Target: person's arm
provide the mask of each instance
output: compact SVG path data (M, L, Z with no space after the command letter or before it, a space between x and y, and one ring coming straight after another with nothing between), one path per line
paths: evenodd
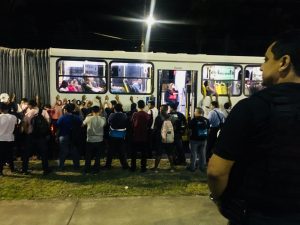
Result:
M208 166L207 174L208 176L208 185L211 192L211 194L214 199L218 199L222 194L227 186L228 182L229 175L232 167L234 163L234 161L224 159L215 154L213 154L209 161Z

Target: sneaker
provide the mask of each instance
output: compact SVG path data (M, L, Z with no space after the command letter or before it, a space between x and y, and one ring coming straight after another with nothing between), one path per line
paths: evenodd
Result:
M170 172L173 173L176 171L174 169L170 169Z

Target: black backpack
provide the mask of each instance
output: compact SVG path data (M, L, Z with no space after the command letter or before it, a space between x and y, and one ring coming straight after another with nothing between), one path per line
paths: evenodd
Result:
M195 129L195 133L198 138L203 138L203 139L207 138L208 134L208 125L206 120L202 119L201 120L197 120L196 123Z
M43 115L42 114L43 109L39 109L38 115L37 113L32 119L31 122L33 129L32 133L34 137L39 137L37 138L44 137L45 137L49 135L50 133L50 125Z

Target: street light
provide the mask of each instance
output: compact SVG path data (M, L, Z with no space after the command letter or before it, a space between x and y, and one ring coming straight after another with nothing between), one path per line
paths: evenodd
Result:
M147 19L144 20L144 21L147 25L147 29L145 38L142 38L141 49L142 52L148 52L149 48L150 38L151 33L151 29L152 25L156 22L154 18L153 19L153 14L156 2L156 0L151 0L150 9L149 15Z

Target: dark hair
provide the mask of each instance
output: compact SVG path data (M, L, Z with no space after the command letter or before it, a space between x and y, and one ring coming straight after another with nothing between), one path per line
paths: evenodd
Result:
M167 112L168 110L168 105L164 104L160 106L161 110L160 111L161 115L163 118L164 119L170 118L169 117L169 116Z
M229 102L225 102L227 103L224 103L224 107L226 110L230 108L231 106L231 104Z
M118 103L114 106L115 111L118 112L122 112L123 111L122 104Z
M75 105L71 103L67 104L64 106L64 108L68 113L72 113L74 111L75 107Z
M26 98L21 98L21 101L26 102L28 102L28 99Z
M152 106L155 106L155 101L153 100L149 100L148 103L149 104Z
M28 105L32 105L30 106L35 107L37 106L37 102L33 99L31 99L30 101L29 99Z
M131 106L131 111L136 110L137 104L136 103L132 103Z
M215 108L219 108L219 105L218 101L212 101L211 103Z
M68 82L64 80L63 80L59 88L64 88L68 87Z
M144 100L139 100L137 103L139 109L143 109L145 107L145 103Z
M292 64L294 68L295 73L299 76L300 76L300 30L298 29L296 30L290 30L283 33L277 36L274 40L275 44L273 45L271 50L274 55L274 59L278 60L281 57L285 55L289 55L291 59Z
M170 108L176 111L178 107L179 103L177 102L175 103L171 103L167 104L171 107Z
M92 112L97 113L100 111L100 107L98 106L94 106L92 107L91 108Z
M111 100L112 107L113 105L114 107L117 103L117 101L115 100Z

